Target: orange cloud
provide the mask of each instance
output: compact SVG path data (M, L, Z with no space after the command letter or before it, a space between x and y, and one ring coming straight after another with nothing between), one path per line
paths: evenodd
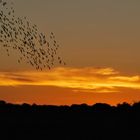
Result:
M122 75L117 71L111 68L95 68L89 67L91 68L54 68L53 70L49 71L40 72L36 71L32 71L14 72L0 72L0 86L18 86L27 85L48 86L54 86L58 87L71 88L76 91L77 90L84 90L100 92L115 92L119 90L121 88L125 88L140 89L140 76L138 75L128 76Z

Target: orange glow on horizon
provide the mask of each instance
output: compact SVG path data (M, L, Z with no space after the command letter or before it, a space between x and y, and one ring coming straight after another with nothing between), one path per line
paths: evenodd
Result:
M0 72L0 86L22 86L26 85L37 86L53 86L65 88L70 88L80 90L92 90L98 92L113 92L118 91L119 88L125 88L140 89L140 77L139 75L129 76L125 76L120 74L120 72L113 70L115 69L109 68L99 68L101 69L95 68L56 68L51 71L41 72L34 71L30 72L25 71L17 72Z
M124 75L117 71L112 68L94 68L90 67L84 68L64 68L55 68L50 71L29 71L7 72L0 72L0 99L15 103L22 103L24 102L32 104L33 103L41 104L64 105L78 104L85 103L90 105L98 102L103 103L107 103L112 105L116 105L117 103L126 102L131 103L136 101L140 101L140 75Z

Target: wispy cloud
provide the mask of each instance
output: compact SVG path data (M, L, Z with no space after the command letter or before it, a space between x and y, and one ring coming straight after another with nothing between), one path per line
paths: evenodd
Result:
M86 90L100 92L115 92L119 90L119 88L125 88L140 89L140 76L138 75L129 76L123 75L119 72L115 70L112 68L93 68L89 67L91 68L56 68L50 71L43 72L33 71L13 72L0 72L0 86L19 86L26 85L55 86L59 87L72 88L76 91L77 90Z

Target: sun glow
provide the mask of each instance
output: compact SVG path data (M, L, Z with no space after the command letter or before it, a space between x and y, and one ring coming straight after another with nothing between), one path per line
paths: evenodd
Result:
M47 86L54 86L59 87L70 88L80 90L96 90L96 92L113 92L118 91L118 88L125 88L140 89L140 76L136 75L132 76L125 76L120 74L120 72L113 70L115 69L109 68L64 68L60 67L62 68L56 68L51 71L41 72L34 71L10 72L0 72L0 86L17 86L28 85Z

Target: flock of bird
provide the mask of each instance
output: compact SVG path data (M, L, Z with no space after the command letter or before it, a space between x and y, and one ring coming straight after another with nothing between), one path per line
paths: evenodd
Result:
M17 53L18 55L18 63L20 63L24 61L28 63L33 67L38 70L41 70L45 68L51 69L55 64L56 61L60 64L67 65L57 53L60 46L58 44L55 38L55 36L53 32L52 31L47 40L45 35L44 34L39 32L37 25L33 24L32 24L28 21L26 17L21 18L15 16L15 11L13 7L13 3L11 2L7 2L4 0L0 0L0 46L1 46L6 49L7 56L11 56L10 55L11 52L16 51L15 54Z

